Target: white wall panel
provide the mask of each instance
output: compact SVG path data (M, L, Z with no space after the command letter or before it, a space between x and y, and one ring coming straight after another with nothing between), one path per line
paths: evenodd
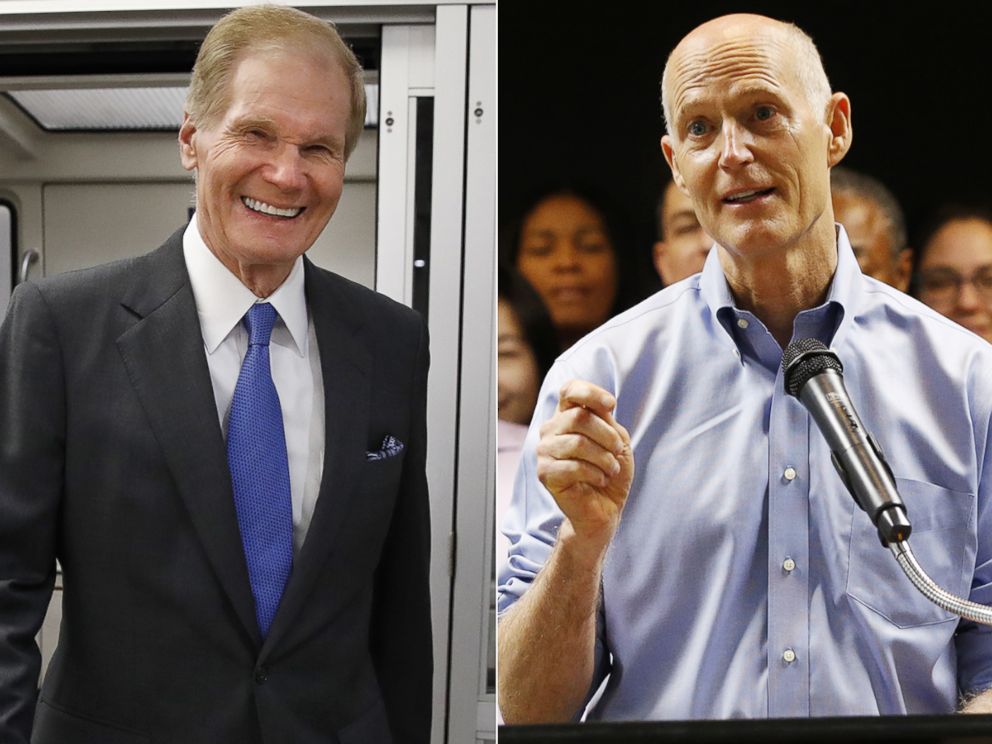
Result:
M144 254L156 247L185 222L193 186L190 182L165 183L107 183L47 184L43 190L45 261L45 274L49 275L91 266L117 259Z

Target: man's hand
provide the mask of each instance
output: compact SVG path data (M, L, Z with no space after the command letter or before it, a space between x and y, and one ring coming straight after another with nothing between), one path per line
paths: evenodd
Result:
M603 557L618 526L635 471L628 432L612 417L617 400L606 391L588 382L571 381L561 389L558 407L553 417L542 426L537 452L537 474L565 516L554 549L529 590L501 619L498 638L500 666L499 705L507 723L531 723L570 720L581 708L593 680L597 613Z
M963 701L960 710L961 713L970 714L992 714L992 689L980 692Z
M613 417L616 400L610 393L591 383L574 380L563 385L556 414L541 427L541 439L537 447L537 476L555 499L577 537L595 553L605 550L617 528L622 510L633 479L634 467L629 434Z

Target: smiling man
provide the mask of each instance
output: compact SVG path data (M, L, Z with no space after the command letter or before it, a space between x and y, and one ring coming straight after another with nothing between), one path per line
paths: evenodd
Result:
M208 34L198 55L179 138L181 163L196 176L196 212L190 223L149 256L18 286L0 334L0 738L12 744L96 741L190 744L285 742L428 742L430 732L432 655L428 587L429 512L425 471L426 326L413 311L311 264L304 255L330 220L342 193L346 163L362 131L366 104L360 63L330 25L294 9L258 6L228 14ZM34 640L51 596L57 558L64 572L63 621L57 650L38 695L39 653Z
M784 347L795 339L815 338L833 348L844 363L847 387L867 427L882 443L914 527L912 542L920 562L945 589L987 605L992 599L992 544L978 537L992 531L992 447L987 426L992 409L992 348L900 292L862 275L844 230L833 222L829 174L852 146L851 103L843 93L832 92L814 44L799 28L760 16L730 15L705 23L684 37L669 57L661 83L667 132L660 142L674 179L715 244L701 274L670 287L612 320L560 356L544 382L523 455L505 531L512 545L500 585L499 705L508 723L575 719L605 679L606 684L587 714L593 719L668 719L944 713L988 709L992 674L992 634L931 604L910 584L834 471L829 448L801 404L786 393L780 368Z

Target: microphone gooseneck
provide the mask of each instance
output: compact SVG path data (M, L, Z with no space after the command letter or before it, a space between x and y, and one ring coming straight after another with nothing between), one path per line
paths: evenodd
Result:
M782 363L786 392L799 399L808 410L830 446L832 461L843 482L858 504L872 519L883 545L888 547L904 572L916 588L926 597L941 608L973 622L992 626L992 608L956 596L943 589L927 575L914 556L908 540L911 529L904 505L897 491L891 470L878 443L866 429L857 414L843 384L843 367L837 356L817 339L801 339L791 343L784 352Z
M932 602L942 608L965 619L981 624L992 625L992 608L984 605L960 598L943 589L927 575L915 558L907 540L903 542L890 544L890 549L903 571L919 591Z

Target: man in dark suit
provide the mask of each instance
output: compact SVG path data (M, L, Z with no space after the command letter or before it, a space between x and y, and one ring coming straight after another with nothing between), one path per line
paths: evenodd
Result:
M330 219L341 193L345 164L362 129L365 104L360 65L331 27L299 11L264 6L236 11L215 26L200 51L179 139L182 163L197 176L197 210L192 222L150 255L17 287L0 334L0 742L197 744L425 742L429 739L432 671L428 587L429 515L425 472L427 339L423 323L413 311L313 265L302 256ZM63 621L57 649L38 696L39 653L34 641L51 595L57 558L64 576Z

